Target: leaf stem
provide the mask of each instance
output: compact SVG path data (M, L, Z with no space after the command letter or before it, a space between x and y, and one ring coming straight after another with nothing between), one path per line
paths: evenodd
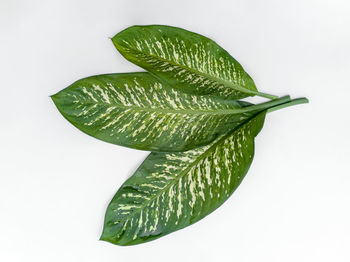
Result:
M261 92L256 92L255 95L266 98L270 99L274 99L273 100L278 98L278 96L273 95Z
M303 97L304 98L297 98L285 103L277 105L277 106L272 107L267 110L267 113L270 113L287 107L295 105L300 104L308 103L309 102L307 98Z
M291 101L290 96L284 96L270 101L255 105L252 105L242 109L242 112L247 112L251 111L268 109L274 107L284 104Z

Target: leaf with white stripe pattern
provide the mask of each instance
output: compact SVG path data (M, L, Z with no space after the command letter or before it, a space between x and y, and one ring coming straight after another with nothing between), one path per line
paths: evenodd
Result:
M280 103L278 99L261 105L242 108L242 102L224 100L207 96L200 96L187 94L171 88L148 73L138 73L113 74L94 76L80 80L53 96L52 99L63 116L79 129L92 136L111 143L138 149L153 151L185 151L209 143L219 135L238 125L257 111L267 108L271 104Z
M120 53L128 60L154 74L166 81L173 86L189 93L193 93L203 95L210 94L232 99L239 99L244 97L257 95L275 99L277 97L257 92L256 86L250 76L246 73L242 67L230 54L209 38L180 28L158 25L152 25L150 26L132 26L120 32L112 38L113 43Z
M195 223L213 211L226 201L242 181L251 164L254 153L254 138L262 128L265 117L265 111L247 121L242 125L229 133L218 138L210 144L187 152L165 153L151 153L141 165L132 177L127 180L118 191L109 205L106 214L104 228L101 239L119 245L132 245L150 241Z

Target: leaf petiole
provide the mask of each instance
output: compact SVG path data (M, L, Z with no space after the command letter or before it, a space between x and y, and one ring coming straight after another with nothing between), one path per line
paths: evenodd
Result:
M247 112L252 111L259 110L259 111L267 109L284 104L291 101L290 96L284 96L273 100L258 104L249 106L245 108L241 109L241 112Z
M272 107L267 110L267 113L270 113L284 108L300 104L308 103L310 101L306 98L305 97L301 98L297 98L285 103L277 105L277 106Z
M261 92L256 92L255 95L257 95L257 96L266 98L271 99L273 100L278 98L278 96L273 95Z

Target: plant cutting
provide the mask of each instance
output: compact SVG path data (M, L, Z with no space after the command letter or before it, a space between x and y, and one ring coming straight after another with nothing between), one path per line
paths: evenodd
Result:
M134 174L120 188L108 206L101 240L120 245L133 245L150 241L190 225L203 218L224 203L239 185L250 167L254 154L254 139L263 127L266 114L289 106L309 102L306 98L291 99L289 96L279 97L258 91L252 79L238 62L216 43L208 38L186 30L169 26L154 25L150 26L133 26L117 34L112 40L116 48L126 59L143 68L147 72L109 74L93 76L79 80L51 97L59 111L71 123L86 134L107 142L136 149L152 151ZM255 105L241 99L250 96L260 96L269 100Z

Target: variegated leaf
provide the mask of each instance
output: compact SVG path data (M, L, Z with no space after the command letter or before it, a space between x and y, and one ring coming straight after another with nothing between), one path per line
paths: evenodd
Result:
M252 161L254 153L254 138L262 128L265 116L265 111L253 117L242 125L229 133L218 138L210 144L187 152L165 153L151 153L131 178L126 181L117 192L107 209L103 233L101 239L119 245L132 245L150 241L192 224L206 216L225 202L242 181Z
M238 125L258 110L261 110L260 106L246 107L242 108L242 102L224 100L206 96L200 96L188 94L170 88L148 73L138 73L114 74L94 76L77 81L67 88L52 96L53 101L65 118L82 131L101 140L120 145L138 149L154 151L183 151L207 144L221 134ZM274 101L266 103L265 108L271 103L277 103L276 99Z
M230 54L209 38L186 30L174 27L158 25L152 25L150 26L132 26L122 31L112 38L113 43L121 54L127 59L159 77L175 87L190 93L201 94L201 95L210 94L233 99L238 99L250 96L259 95L271 98L276 98L262 93L258 93L254 83L250 76L244 71L242 67Z

